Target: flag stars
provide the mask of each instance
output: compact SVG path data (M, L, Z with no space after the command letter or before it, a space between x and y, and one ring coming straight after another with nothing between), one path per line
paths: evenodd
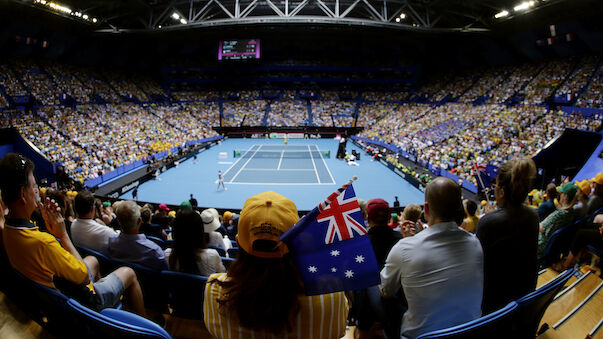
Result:
M316 273L317 272L317 268L314 266L309 266L308 269L308 271L312 273Z
M348 278L352 278L354 274L355 273L351 270L347 270L345 273L345 277Z
M331 256L335 256L333 257L339 256L340 252L339 250L333 250L330 252Z
M355 261L358 263L363 263L365 259L365 257L361 255L359 255L355 257Z
M331 268L331 272L336 273L337 272L337 268L333 267Z

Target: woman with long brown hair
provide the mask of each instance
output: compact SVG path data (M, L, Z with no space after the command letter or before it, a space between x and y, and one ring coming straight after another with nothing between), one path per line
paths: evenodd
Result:
M296 223L298 219L297 209L292 201L277 193L268 191L250 198L246 201L239 220L237 239L239 246L238 256L229 268L227 273L211 275L205 289L204 306L204 319L207 329L214 337L261 338L268 336L287 336L291 338L340 338L345 335L348 310L347 300L342 292L313 296L304 296L303 283L290 255L287 246L279 243L279 237Z

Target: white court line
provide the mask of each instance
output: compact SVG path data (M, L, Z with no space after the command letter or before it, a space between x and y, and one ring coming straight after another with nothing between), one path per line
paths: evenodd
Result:
M233 182L240 173L253 158L257 152L261 149L262 145L260 145L251 156L239 170L231 180L228 184L233 183ZM247 154L248 152L244 153Z
M245 171L315 171L311 169L283 169L265 168L246 168Z
M227 169L223 174L223 176L227 176L226 175L241 159L243 159L244 155L245 155L250 152L249 151L248 149L241 157L234 162L234 164ZM256 143L249 148L251 149L256 146L258 145Z
M319 184L321 183L318 174L316 167L316 165L314 159L312 155L312 150L310 149L310 145L307 145L308 150L310 154L314 169L317 180Z
M327 170L330 176L331 180L332 183L335 184L335 181L329 168L326 163L324 159L321 154L321 158L325 167ZM319 153L320 155L320 150L318 148L316 144L313 145Z
M218 164L233 164L233 162L218 162Z
M332 183L331 184L325 183L261 183L255 182L251 183L243 182L234 182L228 184L237 185L241 184L248 185L276 185L291 186L295 186L299 185L302 186L313 185L328 186L332 186L336 184Z
M281 152L281 154L278 165L277 170L280 170L281 165L284 155L284 151L286 150L282 149Z

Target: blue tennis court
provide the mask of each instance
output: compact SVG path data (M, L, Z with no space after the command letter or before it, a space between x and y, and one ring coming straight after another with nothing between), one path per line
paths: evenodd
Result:
M359 166L348 166L345 161L335 158L339 140L327 139L289 139L286 147L282 139L228 139L198 154L198 160L190 159L181 163L176 167L161 173L157 179L149 181L138 187L138 200L159 203L178 204L194 195L200 206L230 209L241 209L246 199L256 194L269 190L277 192L292 200L299 210L310 210L354 176L359 178L354 183L354 188L359 198L366 200L380 197L393 204L394 196L398 196L401 205L416 203L423 204L424 194L380 163L362 155L358 162ZM223 171L226 190L217 190L218 170ZM346 151L350 152L354 149L362 153L361 149L348 142ZM132 199L131 192L127 192L119 198Z
M335 184L334 178L330 172L323 155L315 144L299 145L269 145L255 144L242 154L240 158L224 174L224 181L228 184L250 184L283 185L331 185Z

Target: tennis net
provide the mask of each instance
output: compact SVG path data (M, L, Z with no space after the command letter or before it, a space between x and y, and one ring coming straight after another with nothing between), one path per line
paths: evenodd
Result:
M280 150L282 151L274 150L262 150L258 151L250 150L233 150L233 157L238 158L240 157L248 159L254 157L252 158L265 159L278 159L282 158L289 159L309 159L330 158L330 150Z

